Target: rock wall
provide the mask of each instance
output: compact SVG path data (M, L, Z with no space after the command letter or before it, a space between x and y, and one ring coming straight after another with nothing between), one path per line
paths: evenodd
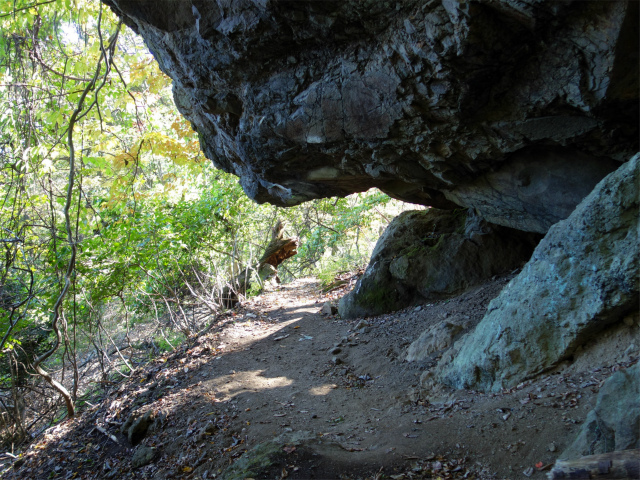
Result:
M538 239L533 235L486 223L473 213L460 210L453 212L434 209L403 212L392 221L376 244L367 270L350 293L341 299L339 309L341 316L347 318L378 315L398 310L416 302L449 297L483 281L491 276L518 268L529 258Z
M633 1L583 2L412 0L298 0L294 2L269 0L104 0L128 25L143 36L163 71L173 79L175 102L199 133L204 153L219 167L238 176L247 195L259 202L291 205L318 197L344 195L376 186L398 199L440 208L471 207L496 224L542 233L567 215L601 178L638 150L638 3Z
M605 382L600 391L595 406L589 413L575 441L561 454L560 459L570 459L588 455L640 448L640 363L634 366L618 371Z
M458 341L442 359L433 375L441 381L457 388L497 390L514 386L523 380L549 369L562 360L570 357L577 347L631 311L637 311L640 294L640 260L638 256L640 153L603 180L580 204L569 218L554 225L535 250L531 259L516 278L490 304L486 314L473 333Z

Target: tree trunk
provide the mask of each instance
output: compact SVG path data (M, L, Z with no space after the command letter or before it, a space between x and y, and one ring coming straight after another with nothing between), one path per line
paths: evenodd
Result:
M251 285L251 278L254 272L257 272L259 284L263 284L267 278L275 275L276 281L280 282L277 276L277 267L287 259L297 254L297 249L298 243L297 239L288 238L284 238L284 223L279 219L272 231L272 238L263 253L259 261L252 265L245 267L238 275L231 279L228 285L223 289L222 298L222 304L227 308L231 308L238 303L238 295L244 295L249 289Z

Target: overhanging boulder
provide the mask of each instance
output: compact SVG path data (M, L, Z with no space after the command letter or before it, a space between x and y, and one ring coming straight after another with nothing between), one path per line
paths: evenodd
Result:
M483 221L472 212L431 209L403 212L393 220L378 241L372 254L369 266L352 291L340 300L339 311L344 318L377 315L397 310L420 301L447 297L460 292L494 275L519 267L529 258L535 244L536 236L489 224Z
M237 175L247 195L257 201L287 206L316 198L347 194L378 187L398 199L439 208L473 208L492 223L542 233L569 214L598 181L638 150L638 1L583 2L463 1L300 0L292 1L237 0L103 0L132 28L143 36L163 71L173 79L175 104L198 132L205 155L218 167Z
M477 389L493 391L513 386L525 379L545 371L572 355L576 348L638 306L639 293L638 216L639 154L602 181L580 204L569 218L553 226L535 250L532 257L523 270L490 304L486 315L473 332L457 342L445 355L433 373L437 379L456 388Z

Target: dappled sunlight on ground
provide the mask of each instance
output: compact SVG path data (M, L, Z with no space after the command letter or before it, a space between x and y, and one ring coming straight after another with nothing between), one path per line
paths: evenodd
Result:
M286 445L284 462L272 476L254 478L282 478L283 468L290 479L339 477L330 473L348 467L359 474L343 478L380 478L379 471L397 478L435 478L430 474L448 469L451 478L513 478L533 465L549 465L573 437L594 401L598 386L614 370L607 368L572 373L575 378L559 372L499 394L460 391L449 392L444 400L424 399L416 388L429 362L405 362L407 346L427 328L464 314L471 321L479 321L490 300L509 280L505 277L455 299L431 303L375 318L348 320L319 313L328 296L319 296L316 282L300 282L262 294L227 314L205 334L195 338L133 373L129 381L110 390L103 401L78 418L55 427L27 453L23 467L14 469L8 479L41 480L52 478L101 479L105 478L168 479L222 478L224 469L251 448L287 434L305 434L316 453L304 456L305 449ZM121 430L127 419L152 412L156 420L140 445L133 447ZM132 456L144 447L157 451L152 462L140 468L132 468ZM424 476L406 476L401 472L415 472L417 467Z
M255 393L270 389L285 387L292 385L293 380L284 376L276 377L266 377L263 370L253 370L255 371L233 372L228 375L224 375L212 381L212 388L216 389L217 394L219 401L227 401L232 399L240 392L251 392Z
M320 386L316 387L312 387L309 391L310 394L316 396L325 396L329 394L333 389L337 388L337 384L327 384Z

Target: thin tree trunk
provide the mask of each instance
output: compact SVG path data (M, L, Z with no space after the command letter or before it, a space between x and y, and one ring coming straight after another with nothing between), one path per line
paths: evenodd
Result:
M251 285L251 278L254 271L258 274L258 282L262 285L268 277L275 275L278 282L277 267L287 259L297 254L298 240L291 238L284 238L284 224L280 219L273 228L271 240L265 249L260 259L257 263L245 267L239 274L235 276L223 290L222 295L222 303L224 307L231 308L238 302L238 295L244 295L249 289Z

